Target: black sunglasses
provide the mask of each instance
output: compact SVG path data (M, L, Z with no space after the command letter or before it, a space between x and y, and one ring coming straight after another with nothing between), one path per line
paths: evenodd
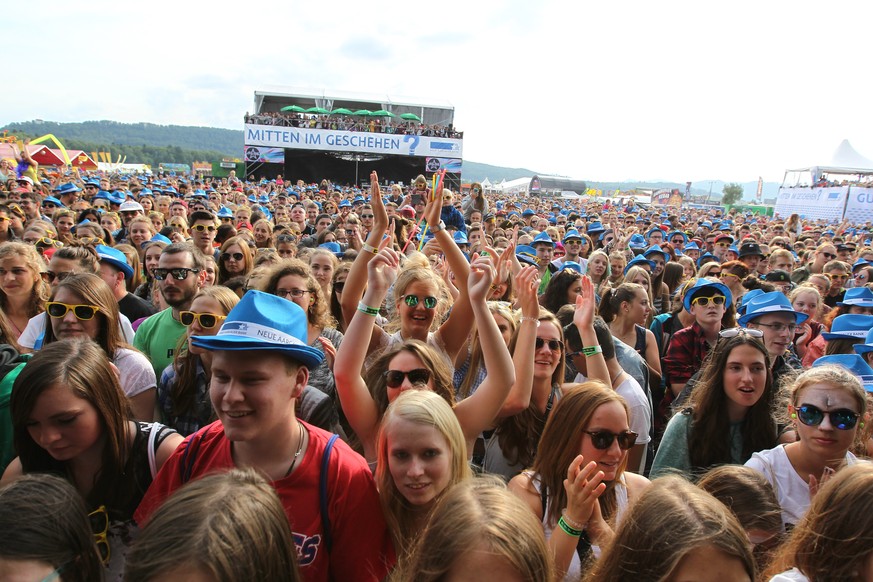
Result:
M41 274L49 283L53 283L55 280L62 281L69 276L74 274L72 271L68 272L59 272L47 271Z
M224 253L220 255L220 260L225 261L229 260L232 258L237 261L241 261L244 259L244 255L241 253Z
M825 414L828 414L831 426L840 430L850 430L856 427L860 414L848 409L839 409L826 412L813 405L805 404L795 408L797 419L806 426L819 426L824 419Z
M632 431L628 430L623 431L617 434L604 430L599 431L583 431L591 437L592 445L599 450L605 450L611 447L616 439L621 450L629 450L635 445L638 434Z
M822 255L828 260L833 260L837 258L837 255L835 254L830 253L822 252Z
M154 278L159 281L165 280L168 274L174 279L181 281L186 279L190 273L199 273L202 269L188 268L174 268L170 269L164 268L155 268L152 273Z
M392 370L387 370L384 374L387 386L391 388L399 388L403 383L404 379L408 377L409 381L412 385L425 385L429 380L431 375L429 370L422 368L408 371Z
M539 350L547 343L550 350L556 352L563 350L564 344L562 341L554 339L548 339L537 337L535 341L535 349Z
M195 318L203 329L209 329L213 328L221 321L225 320L226 316L209 313L206 312L200 313L189 311L180 311L180 322L187 327L193 324Z

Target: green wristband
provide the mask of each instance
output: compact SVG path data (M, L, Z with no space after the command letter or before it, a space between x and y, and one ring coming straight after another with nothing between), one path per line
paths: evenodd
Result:
M590 357L602 352L602 346L596 345L594 346L584 347L581 351L586 357Z
M567 524L562 515L558 521L558 525L567 535L577 538L582 536L583 530L579 530L572 528Z
M358 306L357 310L368 315L377 316L380 312L379 308L367 306L361 301Z

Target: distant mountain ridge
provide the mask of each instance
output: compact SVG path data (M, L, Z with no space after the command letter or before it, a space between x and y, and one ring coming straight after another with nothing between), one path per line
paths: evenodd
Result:
M171 147L186 150L208 151L234 158L242 158L244 144L243 131L218 128L193 126L163 125L148 123L124 123L106 120L66 123L38 120L19 122L11 122L0 127L14 133L22 133L35 136L53 134L62 141L69 140L90 144ZM483 181L486 177L493 183L531 176L541 173L524 168L511 168L464 160L462 174L465 181ZM643 188L660 189L685 188L685 182L653 181L602 182L588 180L589 187L605 190ZM692 193L700 195L709 193L710 180L692 183ZM779 183L764 182L763 193L765 198L774 198L779 188ZM744 182L744 200L753 200L757 187L757 182ZM725 182L712 179L712 198L719 199ZM139 160L127 159L133 164Z

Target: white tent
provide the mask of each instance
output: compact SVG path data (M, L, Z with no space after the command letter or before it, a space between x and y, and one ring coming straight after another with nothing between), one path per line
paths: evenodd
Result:
M852 146L847 139L844 139L834 152L830 160L827 164L816 165L792 170L788 170L788 172L807 172L812 171L817 177L823 173L852 174L868 174L873 173L873 161L857 152Z

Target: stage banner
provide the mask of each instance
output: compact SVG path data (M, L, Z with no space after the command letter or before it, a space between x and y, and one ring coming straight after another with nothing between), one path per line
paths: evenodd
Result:
M836 221L842 220L849 187L818 187L814 188L780 188L775 205L775 218L787 219L791 214L796 213L802 218L806 219Z
M284 163L284 149L275 147L259 147L246 145L244 149L244 159L251 164L257 162L262 163Z
M334 130L268 126L246 124L244 135L246 146L260 146L293 149L352 152L408 156L462 158L462 140L434 137Z
M844 218L850 222L858 224L873 221L873 188L867 188L851 186L848 195L848 201Z
M430 173L435 173L443 169L448 173L453 173L460 174L462 170L462 160L458 159L428 157L426 160L426 170Z

